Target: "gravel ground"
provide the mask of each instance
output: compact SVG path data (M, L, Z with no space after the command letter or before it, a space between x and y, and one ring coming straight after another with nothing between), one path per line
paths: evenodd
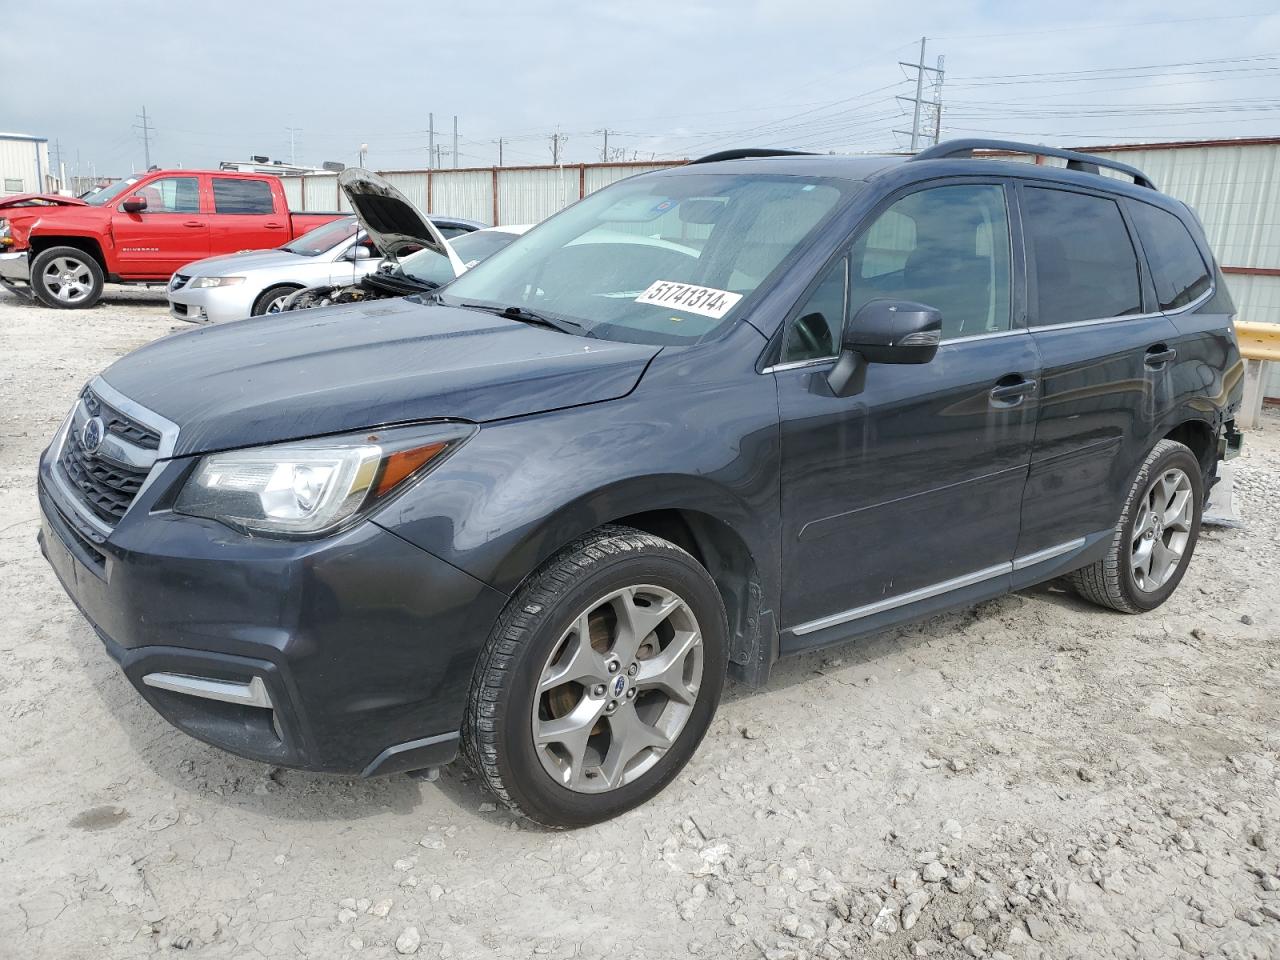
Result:
M556 835L514 820L458 765L431 786L402 777L365 782L274 769L226 755L170 729L127 685L38 555L34 463L83 382L117 356L172 329L158 294L120 291L88 313L36 309L0 292L0 600L10 623L0 638L0 955L27 958L134 958L180 950L201 958L602 957L880 958L909 956L1051 958L1280 958L1280 654L1276 649L1280 418L1251 434L1235 475L1243 529L1206 531L1184 584L1160 612L1132 618L1093 608L1054 586L1027 591L836 650L783 662L765 690L731 689L704 745L687 769L658 800L607 825Z

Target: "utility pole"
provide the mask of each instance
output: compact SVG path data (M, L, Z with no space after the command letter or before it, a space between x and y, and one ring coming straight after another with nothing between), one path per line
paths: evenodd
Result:
M290 126L285 128L288 131L290 139L290 164L296 166L296 154L295 141L296 135L302 132L300 128Z
M561 134L558 129L550 136L552 160L553 165L559 165L562 149L568 140L567 136Z
M497 141L498 153L498 160L497 164L499 167L503 166L503 138L499 138Z
M134 126L141 130L144 146L144 161L146 170L151 169L150 148L150 139L155 129L149 123L145 105L143 105L141 114L137 116L141 123Z
M609 132L607 128L597 131L603 135L603 142L600 156L601 162L608 162L609 158L609 153L608 140Z
M437 166L436 159L436 152L434 138L434 117L433 113L429 113L428 118L428 169L433 169Z
M927 38L921 37L919 59L916 64L899 61L900 65L916 71L916 89L914 97L897 96L898 100L913 104L913 120L910 132L910 149L913 153L919 150L921 131L922 109L925 103L924 98L924 81L926 72L939 74L939 68L925 66L924 62ZM898 133L906 135L907 131L894 130Z
M940 55L937 59L936 74L934 86L934 132L933 136L934 146L940 142L942 107L942 87L945 74L945 57Z
M453 134L452 157L452 165L455 170L458 166L458 119L455 114L453 117Z

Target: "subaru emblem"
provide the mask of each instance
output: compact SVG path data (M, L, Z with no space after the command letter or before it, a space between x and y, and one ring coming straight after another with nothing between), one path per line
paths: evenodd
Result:
M626 679L622 676L617 676L613 682L613 694L615 698L622 695L626 687Z
M102 445L106 433L103 420L96 416L89 419L82 428L80 438L82 448L88 455L95 455Z

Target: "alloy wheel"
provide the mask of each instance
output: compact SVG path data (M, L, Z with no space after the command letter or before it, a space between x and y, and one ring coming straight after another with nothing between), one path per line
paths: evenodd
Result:
M532 731L536 753L545 771L559 784L578 793L603 793L631 783L651 769L675 743L696 705L703 669L702 633L689 605L672 590L652 585L634 585L612 592L582 610L556 644L542 670L534 698Z
M44 270L43 279L46 289L59 301L70 304L78 303L87 298L93 289L93 279L88 265L81 261L68 257L58 257L49 261Z
M1189 543L1194 514L1193 487L1190 479L1182 469L1171 468L1162 472L1149 486L1139 503L1132 531L1130 570L1137 589L1150 593L1160 589L1176 571Z

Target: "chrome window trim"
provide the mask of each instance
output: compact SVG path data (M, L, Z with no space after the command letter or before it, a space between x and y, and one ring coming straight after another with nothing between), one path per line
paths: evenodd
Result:
M995 331L947 339L943 339L937 346L941 349L952 344L999 338L1017 335L1027 335L1030 331L1025 327L1015 327L1008 330ZM760 370L761 374L784 372L790 370L833 363L839 359L839 355L831 355L826 357L780 363L764 367Z
M1195 300L1177 309L1164 311L1160 310L1138 314L1134 314L1066 322L1057 324L1028 327L1031 332L1045 331L1149 319L1178 316L1193 311L1211 298L1216 292L1216 284L1211 284L1210 288Z
M1084 545L1086 538L1079 538L1019 557L1010 562L1005 562L901 594L803 623L791 628L789 632L800 636L935 597L1024 569L1068 553Z

